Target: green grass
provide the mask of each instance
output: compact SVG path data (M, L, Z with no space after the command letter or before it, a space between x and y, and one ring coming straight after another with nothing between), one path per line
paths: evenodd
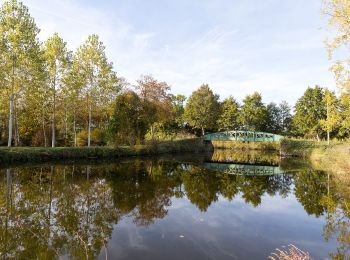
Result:
M163 142L150 142L145 145L126 146L114 147L58 147L54 148L36 147L14 147L10 148L4 147L0 147L0 163L2 164L16 162L42 162L52 160L88 159L103 159L137 156L155 155L158 154L192 152L199 152L208 149L201 139L188 139L186 140L182 140Z
M325 149L328 147L327 142L321 141L320 142L312 140L296 139L288 139L286 138L281 140L281 154L285 156L308 158L311 154L311 152L315 149ZM330 144L333 145L335 144Z

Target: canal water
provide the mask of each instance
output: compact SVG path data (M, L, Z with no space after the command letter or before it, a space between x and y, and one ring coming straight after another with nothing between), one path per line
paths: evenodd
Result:
M0 169L0 259L266 259L278 248L284 251L291 244L308 253L315 259L347 259L349 255L349 212L345 209L349 202L337 189L332 177L325 172L314 170L304 163L287 160L281 161L277 155L223 151L217 151L209 155L187 155L113 161L71 162L36 165L13 166Z

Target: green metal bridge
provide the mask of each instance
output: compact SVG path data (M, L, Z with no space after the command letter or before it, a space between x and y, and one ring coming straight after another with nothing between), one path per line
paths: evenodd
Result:
M249 165L245 164L237 164L217 163L205 163L204 166L207 169L217 171L224 173L235 175L256 176L266 176L280 174L284 174L285 172L280 167L272 166Z
M234 141L253 142L276 142L280 141L283 137L284 136L264 132L244 131L227 131L223 132L211 133L204 135L204 140L207 141Z

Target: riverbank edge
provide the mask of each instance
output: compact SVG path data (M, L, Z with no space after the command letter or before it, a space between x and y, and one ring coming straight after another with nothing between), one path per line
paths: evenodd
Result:
M95 146L97 147L57 147L53 148L49 147L13 147L9 148L5 147L0 147L0 164L7 164L21 162L45 162L53 160L78 160L107 159L131 157L142 156L147 156L164 154L187 153L197 153L211 151L212 147L209 145L204 143L202 139L197 138L195 139L188 139L171 141L151 142L145 145L144 145L109 147Z
M329 145L325 142L319 142L315 141L303 140L286 139L281 141L281 151L280 153L282 157L295 157L303 159L305 161L309 162L311 166L318 170L326 171L332 174L336 179L338 184L345 187L343 188L347 191L350 184L350 143L346 142L338 142L336 143L334 142Z
M321 148L313 149L310 155L309 160L314 168L319 170L326 171L330 173L334 176L335 180L340 191L348 197L350 198L350 188L349 190L350 182L350 144L339 144L331 147L325 148Z

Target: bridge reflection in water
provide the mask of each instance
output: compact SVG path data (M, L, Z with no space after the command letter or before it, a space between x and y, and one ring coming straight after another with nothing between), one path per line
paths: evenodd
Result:
M205 168L210 170L222 172L227 174L240 175L245 175L249 176L258 175L256 176L282 174L286 173L279 167L277 166L263 166L259 165L241 164L219 163L208 162L203 164Z
M208 154L203 163L203 167L207 169L224 173L236 175L244 175L251 176L256 175L258 176L267 175L283 174L287 172L281 168L281 159L279 155L275 152L247 151L236 150L226 149L216 149L210 154Z

